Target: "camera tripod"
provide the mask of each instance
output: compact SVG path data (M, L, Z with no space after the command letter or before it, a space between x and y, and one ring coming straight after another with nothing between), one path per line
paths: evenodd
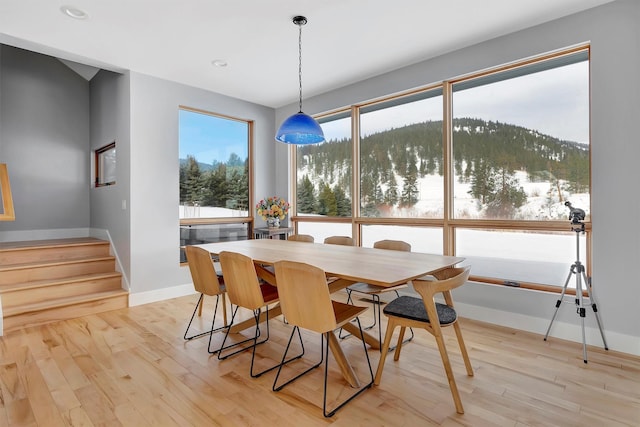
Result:
M545 335L544 340L546 341L562 301L563 301L571 276L575 274L575 279L576 283L575 290L576 293L574 301L576 306L576 311L581 320L583 351L583 361L587 364L587 357L584 318L585 320L586 312L584 301L585 299L583 292L583 280L586 293L586 299L593 310L602 338L605 350L609 350L602 327L596 304L592 294L591 277L587 278L584 265L580 261L579 235L585 231L584 223L577 221L572 221L573 225L571 229L576 233L576 261L570 266L570 270L559 298L556 303L555 311Z

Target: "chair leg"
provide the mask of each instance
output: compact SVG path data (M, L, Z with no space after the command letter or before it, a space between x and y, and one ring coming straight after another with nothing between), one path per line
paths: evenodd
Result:
M441 330L434 328L435 336L439 351L441 356L445 371L456 409L456 413L463 414L464 412L462 402L459 394L450 362Z
M473 370L467 351L462 335L461 329L457 321L453 325L457 338L465 365L468 376L473 376L474 374Z
M376 324L379 324L380 314L380 306L379 304L380 300L378 295L372 294L365 294L371 296L371 303L373 307L373 323L367 326L363 327L363 330L369 330L376 326ZM347 289L348 297L346 303L349 304L353 304L353 299L352 294L354 291ZM351 336L350 334L343 335L343 328L340 328L338 335L338 338L345 339ZM377 299L377 307L376 304L376 297ZM376 310L377 312L377 318L376 315ZM381 342L381 338L379 341ZM380 330L379 333L380 336Z
M210 342L211 340L211 335L215 332L223 329L227 327L226 319L223 326L216 328L214 327L216 318L220 295L216 295L216 302L213 315L212 326L210 330L190 336L188 336L188 332L193 321L195 317L196 312L199 312L201 317L202 309L204 302L204 294L201 293L188 325L183 336L184 340L190 340L201 337L208 334L210 335Z
M405 326L401 326L397 343L394 354L394 361L398 361L400 357L403 341L406 328Z
M387 325L384 342L381 348L379 361L374 381L374 385L379 385L381 378L387 354L388 354L391 340L395 326L396 326L394 320L390 318Z
M278 369L272 388L273 391L277 392L283 389L287 385L293 382L307 373L316 368L322 364L324 359L324 341L323 334L321 337L321 356L320 361L315 364L282 384L279 385L277 384L282 368L287 362L285 362L289 349L295 333L297 331L302 347L304 355L304 348L299 328L298 326L294 326L291 334L281 362L278 366Z
M325 349L325 368L323 402L323 415L328 418L332 416L345 405L367 389L370 388L374 381L374 378L372 368L367 350L362 327L359 318L356 318L357 321L364 352L367 360L370 376L370 381L364 385L348 398L329 411L327 411L327 393L329 361L328 353L329 349L329 338L328 334L333 333L332 331L323 334L327 342L327 345Z
M302 348L301 353L291 358L266 369L262 370L261 372L255 373L253 371L255 357L257 344L256 343L259 336L259 332L256 334L253 347L251 363L250 370L250 376L253 378L261 377L260 376L277 368L279 368L284 364L291 362L300 358L304 355L304 348L301 335L298 330L299 339ZM263 342L266 342L269 338L269 318L268 316L269 310L267 306L266 310L267 314L266 319L267 336ZM258 331L259 320L260 316L260 309L254 311L254 315L256 322L256 331Z
M226 334L220 347L218 350L212 351L209 347L209 354L217 354L218 360L223 360L228 358L234 355L266 342L268 338L268 336L263 340L257 343L257 339L260 335L259 327L256 327L255 336L252 338L248 338L239 342L235 343L225 346L227 340L232 326L233 326L235 317L240 307L236 306L234 310L232 310L232 315L231 322L227 328ZM251 346L243 347L235 351L230 353L223 356L222 353L225 350L236 347L251 341L255 343Z
M251 349L252 351L252 355L250 369L250 376L256 378L284 364L288 363L301 357L304 355L304 348L301 335L299 334L302 350L300 354L289 359L257 373L254 373L254 366L256 350L256 346L263 344L269 340L269 309L267 305L266 310L266 336L263 340L258 341L261 335L260 324L260 318L261 310L259 309L253 311L254 319L256 323L254 337L235 343L225 347L225 343L229 335L230 330L239 307L237 305L233 312L232 319L220 349L213 352L209 351L212 354L217 353L220 361L242 352ZM221 351L232 348L251 341L254 343L249 346L241 348L223 356Z
M368 330L373 328L376 324L376 299L377 295L370 294L372 299L371 303L373 306L373 323L363 328L363 330ZM343 328L340 328L338 334L338 339L345 339L351 336L350 332L343 336ZM353 304L353 299L352 295L353 291L347 288L348 297L346 303L349 304ZM377 314L378 323L379 325L380 313L379 305L378 303ZM381 342L381 339L378 341ZM354 319L352 322L356 320ZM379 296L378 301L379 303ZM380 330L379 333L380 336Z
M378 342L382 344L382 340L381 305L381 300L379 295L375 294L368 294L372 297L373 315L374 319L372 324L362 328L365 330L369 330L378 325ZM350 334L343 335L343 330L341 327L337 338L343 339L347 338L352 335ZM411 327L410 330L411 336L401 343L406 343L410 341L414 338L414 332ZM352 291L348 291L348 295L347 303L350 303L352 300ZM388 351L392 351L396 349L396 346L393 346L388 349ZM396 297L400 296L398 291L394 290Z

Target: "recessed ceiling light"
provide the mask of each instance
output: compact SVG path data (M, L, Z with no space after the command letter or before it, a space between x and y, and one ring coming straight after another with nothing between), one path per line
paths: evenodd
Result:
M228 64L225 60L219 59L217 59L212 61L212 65L217 66L215 67L220 67L222 68L227 66Z
M62 13L63 13L67 16L72 18L81 20L86 19L88 18L88 14L82 10L72 6L66 5L61 7L60 9Z

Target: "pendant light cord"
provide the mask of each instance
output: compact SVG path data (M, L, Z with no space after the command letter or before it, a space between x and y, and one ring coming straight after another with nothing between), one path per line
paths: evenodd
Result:
M302 113L302 24L298 24L299 28L299 83L299 112Z

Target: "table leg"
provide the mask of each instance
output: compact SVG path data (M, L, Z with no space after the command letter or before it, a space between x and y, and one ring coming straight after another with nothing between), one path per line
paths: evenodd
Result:
M344 377L351 386L358 389L361 385L352 367L346 357L339 343L339 341L333 332L328 332L329 343L329 347L335 359L341 370Z
M365 342L371 346L371 348L378 350L381 344L378 340L378 338L370 334L365 331L363 331L364 338ZM354 323L348 323L342 326L345 330L352 334L355 338L360 339L360 329Z

